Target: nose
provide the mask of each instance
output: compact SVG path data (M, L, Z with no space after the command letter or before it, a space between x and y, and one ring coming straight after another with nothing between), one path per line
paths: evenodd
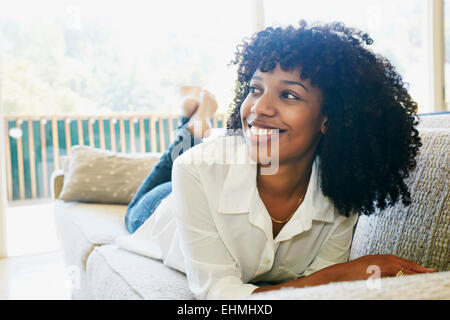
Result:
M276 108L272 100L268 94L264 92L264 94L257 98L250 110L252 113L260 115L264 115L270 117L274 116L276 113Z

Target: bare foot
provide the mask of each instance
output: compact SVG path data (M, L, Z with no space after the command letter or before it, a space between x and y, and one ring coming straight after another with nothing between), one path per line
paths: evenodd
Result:
M199 105L199 103L198 98L187 96L188 97L184 97L181 103L181 112L184 117L189 118L194 114L197 109Z
M210 92L206 90L201 91L199 101L199 105L197 109L189 120L187 126L191 133L195 138L204 138L210 135L210 131L212 126L210 119L214 114L218 107L217 102L214 96Z
M182 98L181 105L181 112L184 117L190 118L194 113L197 109L199 104L199 99L202 88L198 86L188 85L184 85L179 88L179 93Z

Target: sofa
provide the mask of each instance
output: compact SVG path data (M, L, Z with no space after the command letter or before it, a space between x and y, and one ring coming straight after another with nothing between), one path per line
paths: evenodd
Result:
M53 172L51 179L54 202L55 220L66 266L71 278L71 293L73 299L177 299L188 300L195 299L189 288L185 274L166 266L160 261L123 250L114 243L116 237L128 234L124 221L127 204L148 172L157 162L161 154L157 153L143 154L120 154L87 147L77 146L72 148L71 156L61 157L62 168ZM417 158L417 167L407 180L411 193L412 204L406 208L400 201L393 206L371 216L360 216L354 233L349 260L370 254L393 254L416 262L426 267L436 269L435 273L389 278L371 277L367 280L331 283L326 285L302 288L289 288L250 295L249 299L450 299L449 238L450 210L449 193L450 113L420 115L418 128L423 144ZM108 173L116 180L108 180Z

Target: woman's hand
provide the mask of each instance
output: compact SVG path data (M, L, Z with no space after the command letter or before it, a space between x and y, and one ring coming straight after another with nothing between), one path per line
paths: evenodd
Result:
M366 280L376 274L377 277L395 277L400 270L404 275L408 275L434 272L434 270L420 266L414 262L400 258L390 254L382 255L367 255L345 263L339 263L322 269L310 275L303 277L284 283L276 285L259 287L253 292L255 293L273 290L278 290L285 287L297 287L297 288L327 284L331 282L362 280Z
M412 261L406 260L390 254L386 254L382 255L366 255L354 260L348 261L350 262L340 264L340 269L338 281L366 280L376 272L379 277L393 277L397 275L400 270L405 275L434 272L433 269L426 268L419 265Z

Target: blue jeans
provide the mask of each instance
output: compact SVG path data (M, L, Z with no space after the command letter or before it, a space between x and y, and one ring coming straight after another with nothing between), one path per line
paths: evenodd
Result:
M126 228L130 233L134 233L152 214L163 199L167 197L172 192L172 185L171 178L173 161L181 154L189 148L197 144L202 142L202 139L194 138L190 132L186 127L189 118L180 116L181 124L177 129L175 133L175 140L163 154L158 162L145 179L128 206L125 219ZM182 151L177 154L172 155L173 149ZM183 149L178 145L184 142Z

